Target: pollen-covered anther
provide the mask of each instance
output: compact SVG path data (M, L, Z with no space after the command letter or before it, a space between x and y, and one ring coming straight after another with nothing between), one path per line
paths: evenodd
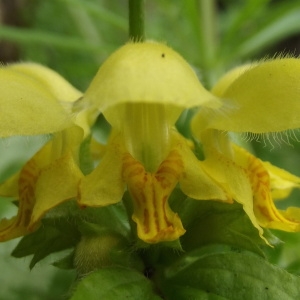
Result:
M128 189L133 201L134 211L132 218L137 223L137 229L138 237L148 243L155 243L163 241L170 241L178 239L185 231L178 215L171 210L168 203L168 199L171 193L177 184L180 177L183 171L183 164L179 154L174 149L161 164L155 173L146 172L142 164L136 160L128 153L123 156L123 179L127 183Z

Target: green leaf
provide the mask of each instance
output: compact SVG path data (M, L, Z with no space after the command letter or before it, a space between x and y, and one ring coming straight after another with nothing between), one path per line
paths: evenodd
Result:
M224 22L223 30L225 30L223 39L225 44L230 45L236 42L236 36L241 33L241 28L251 28L251 23L255 19L257 19L260 15L264 13L264 9L271 0L249 0L247 1L242 1L239 3L235 3L231 5L228 5L227 9L224 15L225 19L221 19L223 25Z
M136 299L151 300L157 300L162 299L154 293L151 282L141 274L133 270L120 267L110 267L101 269L91 274L80 281L71 299L72 300L80 300L84 299L95 300L101 299L110 300Z
M237 42L236 35L232 37L236 40L224 40L224 45L228 50L222 49L227 52L230 60L235 60L238 58L250 57L256 54L263 49L281 40L299 32L300 28L299 21L300 5L298 1L285 2L285 1L265 8L268 9L260 18L257 18L256 24L252 24L252 31L246 30L240 31L240 34L246 32L246 36L241 36L238 40L238 44L231 46Z
M12 256L19 258L34 254L30 264L30 270L34 267L36 263L43 259L50 254L56 252L70 248L74 246L78 243L80 237L79 232L75 226L75 224L72 224L70 220L66 218L56 218L52 219L44 219L43 224L37 231L22 238L12 253Z
M187 198L185 199L180 198L175 200L177 205L182 205L176 207L176 211L179 213L185 229L187 230L181 239L182 246L185 251L189 251L208 244L225 244L244 249L256 253L261 256L265 256L261 248L267 245L259 236L257 229L253 226L248 217L243 210L242 206L237 203L230 204L211 201L200 201ZM274 245L280 241L266 231L265 237Z
M242 252L233 250L224 246L213 246L194 251L184 257L175 264L166 269L164 276L163 290L168 295L168 299L176 300L195 299L199 300L206 299L251 300L258 299L263 300L267 299L278 300L300 299L300 277L291 274L286 271L271 264L262 258L247 251Z
M101 20L106 22L114 26L118 29L125 31L127 30L127 20L120 16L116 13L113 11L111 11L102 6L92 2L75 0L63 0L63 2L64 2L75 8L80 10L84 10L90 14L90 15L94 15L98 20Z
M37 44L50 45L57 47L61 49L66 49L74 51L84 51L92 53L102 51L98 46L91 43L85 42L81 39L77 37L67 36L68 35L58 34L54 33L37 29L19 29L12 26L1 26L0 31L0 38L9 40L10 41L22 44L30 44L28 43Z

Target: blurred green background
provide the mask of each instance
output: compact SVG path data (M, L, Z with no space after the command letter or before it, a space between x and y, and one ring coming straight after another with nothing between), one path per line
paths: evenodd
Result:
M165 42L179 52L192 64L204 85L209 89L225 71L238 64L264 58L271 58L279 54L291 54L298 57L300 50L300 0L185 0L150 0L145 2L146 38ZM41 63L57 71L79 89L85 90L101 64L112 51L128 41L128 1L94 0L0 0L0 60L2 64L18 61L32 61ZM60 299L60 295L67 295L70 284L74 277L73 272L57 270L51 265L51 257L40 263L30 272L28 266L29 260L11 258L10 253L18 241L11 241L0 245L0 300L21 299ZM12 174L46 141L45 137L16 137L0 140L0 182ZM276 137L269 144L253 141L247 146L260 157L288 170L300 176L300 163L299 159L300 143L295 139L290 146ZM276 249L270 249L269 260L298 274L300 270L299 247L300 238L299 234L279 234L286 243ZM6 199L0 199L0 217L15 215L16 208ZM297 190L288 202L296 205L300 200L300 194Z

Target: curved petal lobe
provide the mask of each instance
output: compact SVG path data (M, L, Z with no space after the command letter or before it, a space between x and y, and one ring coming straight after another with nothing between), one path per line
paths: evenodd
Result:
M208 128L212 128L227 131L262 133L283 131L300 127L300 120L299 116L300 106L299 79L300 71L300 59L296 58L282 58L259 63L240 72L239 74L234 71L231 75L227 75L227 79L221 79L219 84L213 89L223 100L224 106L232 108L223 114L217 114L209 120L205 116L202 111L198 113L193 121L193 130L195 131L204 129L203 124Z

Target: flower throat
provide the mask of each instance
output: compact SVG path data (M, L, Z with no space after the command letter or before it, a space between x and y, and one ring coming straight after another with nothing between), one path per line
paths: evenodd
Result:
M169 133L170 127L166 117L166 113L164 105L158 104L151 104L143 103L139 104L133 103L135 104L126 104L125 110L124 110L126 122L123 127L125 143L128 150L133 157L144 165L146 171L151 172L156 171L158 167L168 154L170 141L169 140Z

